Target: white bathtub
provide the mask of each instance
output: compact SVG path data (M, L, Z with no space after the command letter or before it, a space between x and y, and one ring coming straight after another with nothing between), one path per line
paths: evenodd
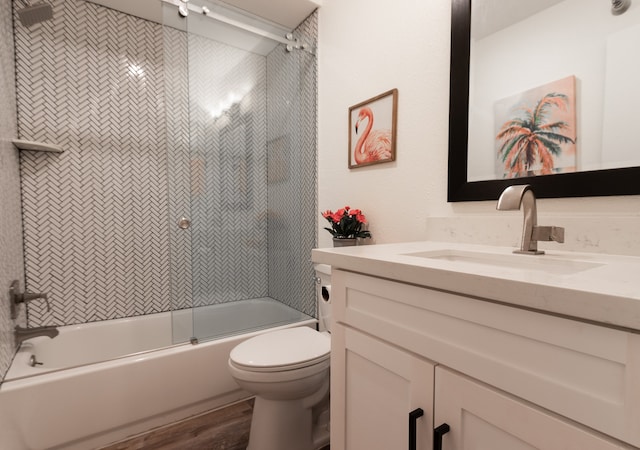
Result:
M170 312L136 318L112 320L83 325L60 327L60 333L54 340L41 336L23 343L0 389L0 449L86 449L98 447L134 434L221 406L249 396L240 390L227 371L227 359L232 348L242 341L263 331L252 331L195 345L189 343L172 345L172 317ZM262 298L196 310L194 325L196 330L216 322L218 327L245 319L233 325L235 330L251 330L261 326L251 319L269 319L280 326L272 329L315 324L315 320L302 315L277 302ZM189 338L191 331L190 313L185 311L173 319L173 332L183 340ZM31 367L28 362L32 354L44 364ZM302 320L292 324L282 325L295 319Z

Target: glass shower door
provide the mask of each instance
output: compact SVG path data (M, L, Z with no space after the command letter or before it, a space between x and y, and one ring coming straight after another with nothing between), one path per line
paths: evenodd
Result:
M174 342L184 342L187 328L199 341L260 328L303 320L315 315L315 294L310 252L315 243L315 58L311 53L290 54L282 45L192 11L185 17L179 17L174 4L165 8L166 22L174 24L165 34L165 63L167 67L167 99L171 204L170 217L172 248L172 300L174 307ZM237 14L201 0L196 8L207 5L214 13ZM301 129L300 116L309 121ZM189 317L189 326L183 327L183 319ZM280 73L286 67L293 69L290 73ZM184 217L182 229L177 222Z
M174 344L188 341L193 337L191 239L191 172L189 110L188 33L188 19L180 15L174 3L162 1L163 25L163 58L165 78L164 89L168 178L169 203L168 208L168 219L170 266L170 285L172 340Z
M194 311L193 317L194 335L201 339L208 339L242 332L252 310L241 303L247 300L265 298L268 294L266 155L266 72L264 56L232 45L232 36L220 35L228 26L207 17L200 16L190 21L188 40L189 60L190 131L192 238L192 291Z

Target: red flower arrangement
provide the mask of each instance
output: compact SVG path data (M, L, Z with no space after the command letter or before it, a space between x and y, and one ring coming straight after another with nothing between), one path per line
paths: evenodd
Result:
M323 212L322 216L331 224L331 228L327 227L323 228L331 233L333 237L338 239L357 238L371 238L370 232L362 229L367 222L365 217L359 209L351 209L348 205L343 208L339 209L334 213L330 210Z

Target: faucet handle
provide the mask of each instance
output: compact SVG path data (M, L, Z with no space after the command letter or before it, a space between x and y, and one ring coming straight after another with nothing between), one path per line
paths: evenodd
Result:
M47 293L32 293L26 292L20 295L22 300L18 302L22 302L26 303L32 300L38 299L42 299L45 300L47 308L47 312L51 311L50 310L50 306Z
M564 243L565 230L564 227L551 226L550 235L551 240L560 243Z
M17 305L21 303L26 303L33 300L37 299L41 299L45 300L47 307L47 311L50 312L50 305L48 299L48 295L45 293L38 293L20 292L20 286L18 280L13 280L10 286L9 293L9 297L11 308L11 318L16 319L18 314L17 309Z
M552 226L536 226L533 231L532 239L539 241L554 241L560 243L564 243L565 231L564 227Z

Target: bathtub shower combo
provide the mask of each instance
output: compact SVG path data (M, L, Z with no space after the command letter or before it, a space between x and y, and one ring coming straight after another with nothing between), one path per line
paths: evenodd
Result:
M228 373L228 352L241 342L265 331L302 325L316 327L315 275L309 254L315 243L316 62L313 47L317 30L314 13L287 37L275 25L251 16L249 31L241 30L242 14L216 3L188 4L162 0L163 24L152 24L100 6L74 0L77 17L52 15L50 28L74 26L75 21L138 20L160 38L163 55L159 71L163 80L161 104L165 107L166 201L163 205L166 224L166 274L151 298L142 299L154 311L139 313L132 305L141 291L136 278L125 270L110 280L114 287L125 286L104 303L114 307L114 320L88 316L81 321L66 318L63 311L75 308L73 293L55 292L56 286L49 288L37 269L30 272L27 254L27 286L49 293L52 314L42 314L37 301L28 302L28 327L56 324L59 333L53 340L43 335L23 341L0 387L0 448L33 449L55 448L76 449L92 448L248 397ZM133 72L129 65L129 77L145 77L142 65ZM67 2L52 0L54 13ZM17 24L15 33L31 33ZM94 297L87 296L78 301L90 304ZM149 118L141 115L130 120L143 122ZM37 39L54 39L46 31ZM135 217L130 222L144 222L145 217Z
M315 320L274 300L255 299L205 307L204 314L210 314L225 327L233 324L237 327L228 336L194 345L190 343L172 344L171 326L182 325L183 339L189 339L189 311L180 311L179 320L173 320L170 312L144 316L60 327L60 334L54 339L39 337L23 343L0 390L0 448L46 449L50 448L81 449L92 448L247 397L228 373L227 362L230 351L239 343L262 332L264 328L264 319L271 320L280 329L292 324L313 326Z

